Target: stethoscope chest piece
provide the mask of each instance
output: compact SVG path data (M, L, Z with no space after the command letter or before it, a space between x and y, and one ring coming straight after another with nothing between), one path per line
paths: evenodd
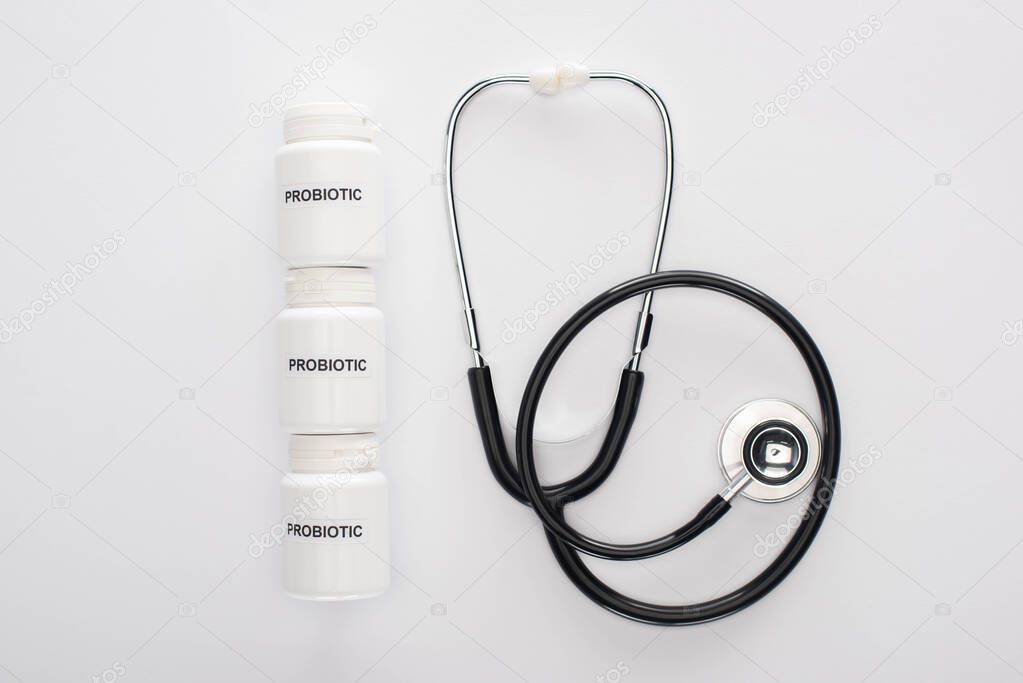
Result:
M719 457L723 474L729 482L730 497L740 493L749 499L761 502L780 502L796 496L815 480L820 465L821 443L817 427L809 416L794 404L778 399L761 399L746 404L735 411L725 422L719 438Z

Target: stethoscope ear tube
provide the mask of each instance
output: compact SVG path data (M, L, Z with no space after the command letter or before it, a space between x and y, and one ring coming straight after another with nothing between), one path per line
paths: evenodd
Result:
M504 84L530 84L537 88L537 81L530 74L508 74L485 79L470 87L457 101L449 117L445 148L445 178L448 220L461 292L468 341L477 368L485 367L475 310L472 303L467 270L462 248L454 181L454 154L457 128L462 113L472 99L487 89ZM664 101L650 85L628 74L612 71L592 71L571 63L553 70L543 72L540 83L544 86L551 82L556 86L564 85L566 77L576 84L584 80L602 80L628 83L637 88L655 105L661 120L663 137L664 175L660 214L651 258L650 273L658 272L664 246L672 195L675 163L673 136L670 118ZM643 348L649 336L649 326L653 293L644 296L641 314L637 322L629 368L638 371Z

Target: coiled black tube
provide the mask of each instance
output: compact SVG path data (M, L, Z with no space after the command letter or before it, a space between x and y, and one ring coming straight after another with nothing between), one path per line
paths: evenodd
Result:
M720 618L745 608L768 593L783 580L803 556L820 527L831 500L839 466L840 430L837 396L825 362L808 332L782 305L749 285L720 275L698 271L676 270L642 276L615 286L584 305L558 330L538 359L527 384L519 410L516 440L517 468L512 466L501 433L489 367L470 369L469 376L475 410L489 464L500 485L517 500L531 505L544 525L550 546L566 576L590 599L610 611L633 620L660 625L696 624ZM693 287L720 292L755 307L781 328L801 353L815 386L822 413L822 443L821 464L812 499L803 520L777 558L754 579L731 593L699 603L684 605L661 605L630 598L607 585L592 573L581 560L579 552L606 559L631 560L646 558L677 548L706 530L729 509L729 503L715 495L691 521L669 534L647 542L621 545L603 542L581 534L568 524L563 513L565 504L589 494L607 479L619 459L636 414L642 386L641 372L624 370L609 430L595 460L582 473L565 483L544 487L538 480L533 450L533 434L538 406L544 387L554 367L573 339L602 313L632 297L667 288Z

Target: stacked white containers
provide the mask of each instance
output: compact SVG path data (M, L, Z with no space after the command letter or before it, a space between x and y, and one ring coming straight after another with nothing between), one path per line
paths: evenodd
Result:
M385 356L383 315L376 306L376 289L371 269L384 257L381 154L373 142L374 127L361 106L344 103L310 103L285 110L284 145L276 156L277 209L281 253L289 265L286 281L287 308L279 318L282 426L290 433L290 473L282 479L284 579L286 591L297 598L340 601L382 594L390 582L387 481L376 468L380 450L376 434L384 419Z

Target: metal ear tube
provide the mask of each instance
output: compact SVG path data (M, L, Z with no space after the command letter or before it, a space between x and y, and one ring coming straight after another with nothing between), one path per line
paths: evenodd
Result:
M469 342L477 369L487 366L481 350L475 312L473 308L458 223L458 216L454 192L453 161L457 127L462 112L472 99L484 91L499 85L520 83L531 85L538 93L552 94L559 92L564 84L580 85L589 80L601 80L625 82L639 89L657 108L661 120L664 149L664 180L658 224L651 260L650 273L657 272L660 266L672 196L672 185L674 177L674 149L672 129L667 109L661 97L650 86L628 74L611 71L592 71L581 65L570 64L535 71L531 74L512 74L493 77L479 82L467 90L456 103L449 118L445 148L446 162L445 169L448 218ZM635 332L630 369L637 371L651 320L652 293L644 297L642 309Z

